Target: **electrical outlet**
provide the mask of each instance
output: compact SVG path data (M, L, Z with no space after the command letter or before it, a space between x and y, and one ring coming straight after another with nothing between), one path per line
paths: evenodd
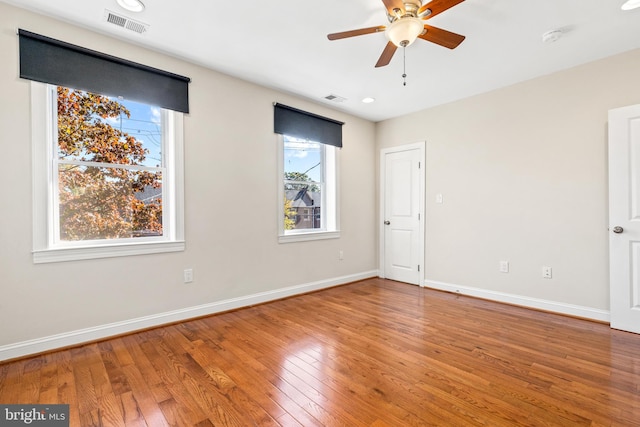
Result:
M344 254L343 250L340 250L339 253L339 257L338 259L342 261L343 259L344 261Z
M509 263L510 262L502 260L504 261L500 261L499 267L499 271L503 273L508 273L509 271Z
M552 277L552 268L547 266L543 266L542 269L542 277L546 279L551 279Z
M189 283L193 282L193 269L185 269L184 272L184 283Z

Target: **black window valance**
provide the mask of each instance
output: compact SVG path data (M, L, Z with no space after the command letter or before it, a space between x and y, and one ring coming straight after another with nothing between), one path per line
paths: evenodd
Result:
M113 96L117 96L185 113L189 113L188 92L189 78L74 45L24 30L19 28L18 32L20 45L20 77L40 82L79 89L86 91Z
M293 137L309 139L313 141L338 147L342 147L342 128L343 122L338 121L311 113L278 103L274 103L274 132L280 134L285 134Z

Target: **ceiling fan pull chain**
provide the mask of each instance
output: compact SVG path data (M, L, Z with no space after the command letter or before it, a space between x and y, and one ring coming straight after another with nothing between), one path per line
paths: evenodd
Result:
M406 86L406 46L403 46L403 75L402 73L403 81L403 86Z

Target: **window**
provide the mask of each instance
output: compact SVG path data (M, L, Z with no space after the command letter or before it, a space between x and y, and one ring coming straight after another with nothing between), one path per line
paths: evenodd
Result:
M150 105L63 87L32 82L32 121L34 164L34 262L39 263L184 250L182 211L182 114Z
M21 79L31 80L33 200L33 261L37 263L120 256L184 250L183 215L183 113L189 113L188 90L190 78L140 64L18 28Z
M337 219L336 148L332 146L286 135L282 135L279 142L280 174L280 212L280 242L321 239L339 237Z
M278 103L274 103L274 133L278 134L279 212L279 242L283 242L336 238L340 236L339 229L337 170L337 148L342 147L342 127L344 123Z

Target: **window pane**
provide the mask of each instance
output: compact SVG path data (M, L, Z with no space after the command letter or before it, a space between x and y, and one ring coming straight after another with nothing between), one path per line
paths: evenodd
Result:
M285 179L297 181L308 181L321 182L322 174L322 145L318 143L294 139L290 137L285 136L284 145L284 167Z
M323 173L324 166L322 162L324 145L318 143L301 140L284 136L284 199L285 230L310 230L322 228L321 207L322 203Z
M59 169L59 218L60 240L65 241L129 238L152 236L159 236L163 235L162 218L162 177L160 172L135 171L118 168L105 168L60 164Z
M285 199L284 203L285 223L285 230L293 230L316 229L322 228L321 219L321 191L319 186L316 191L312 191L304 187L300 189L287 189L288 185L285 182Z
M160 108L148 105L62 87L57 87L58 126L58 158L65 160L86 161L106 163L139 165L157 167L162 165L161 152L162 130Z

